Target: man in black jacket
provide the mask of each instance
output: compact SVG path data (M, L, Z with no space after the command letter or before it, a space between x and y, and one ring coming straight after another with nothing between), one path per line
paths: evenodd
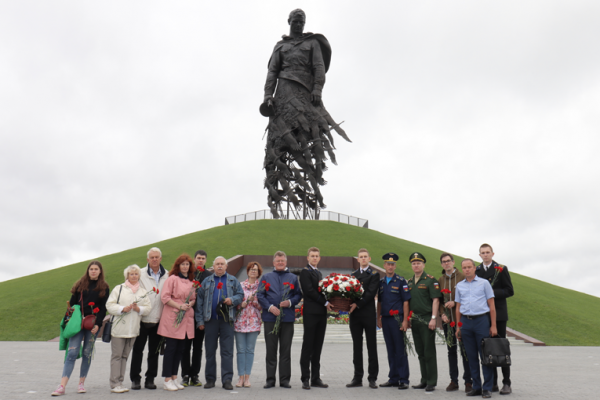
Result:
M491 283L494 282L492 286L495 298L496 318L496 324L498 336L504 338L506 337L506 330L508 318L507 305L506 299L514 295L514 292L509 272L507 267L499 264L493 260L494 253L492 247L488 244L482 244L479 249L482 262L476 269L476 276L486 279ZM510 367L502 367L503 382L503 386L499 393L502 395L507 395L512 393L510 376ZM498 377L497 368L494 368L494 382L492 392L498 392ZM497 272L497 277L495 278Z
M185 349L181 360L182 378L183 376L182 385L185 386L202 386L199 376L201 367L202 351L205 333L205 330L196 329L194 339L185 338ZM205 268L207 257L207 253L203 250L199 250L195 252L194 262L196 269L196 275L195 280L200 282L213 273ZM191 364L190 361L190 355L191 357Z
M327 324L327 311L331 310L332 306L323 294L318 291L318 287L319 281L323 278L321 272L317 269L320 258L320 253L319 249L315 247L311 247L308 251L308 265L300 273L299 280L304 299L303 320L304 334L300 360L302 388L308 390L312 387L317 387L326 388L329 386L320 379L320 360Z
M367 344L368 358L368 374L369 388L378 389L376 382L379 370L376 337L377 314L374 300L379 288L380 277L378 273L372 270L369 265L371 258L367 250L363 248L358 251L359 268L351 274L361 282L364 291L362 299L350 305L350 329L353 342L353 352L354 374L352 381L345 386L350 387L358 387L362 386L362 379L364 375L363 360L363 331L364 329Z

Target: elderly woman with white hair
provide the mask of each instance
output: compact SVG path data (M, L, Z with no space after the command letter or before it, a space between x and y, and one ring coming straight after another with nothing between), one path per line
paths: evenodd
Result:
M124 270L125 282L115 287L111 293L106 305L107 310L113 317L111 336L111 362L110 379L111 393L122 393L130 390L122 386L128 358L134 343L140 331L140 321L143 316L149 314L151 310L151 302L149 296L156 296L159 292L152 290L148 292L139 284L141 269L136 265L130 265Z

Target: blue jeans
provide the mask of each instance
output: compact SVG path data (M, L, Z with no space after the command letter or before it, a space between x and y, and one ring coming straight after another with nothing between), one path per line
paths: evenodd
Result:
M68 349L64 364L62 376L63 377L71 378L70 377L74 368L75 362L79 355L83 339L82 361L80 373L80 378L86 378L91 364L92 354L92 345L96 338L90 331L82 329L79 333L69 339Z
M250 375L252 369L254 357L254 351L259 331L254 332L235 332L235 338L237 354L237 367L239 376Z
M483 316L473 320L467 318L463 315L460 320L463 324L461 331L462 340L466 351L471 372L473 382L472 386L473 390L477 390L481 389L491 391L492 389L494 368L489 366L481 365L481 369L483 373L484 381L482 386L480 370L480 364L479 360L482 353L481 346L482 339L489 337L490 321L488 316Z
M205 322L205 352L206 356L205 373L205 378L207 382L215 382L217 376L216 349L220 346L221 364L221 375L222 383L231 382L233 377L233 358L234 330L232 326L227 322L221 319L212 319Z

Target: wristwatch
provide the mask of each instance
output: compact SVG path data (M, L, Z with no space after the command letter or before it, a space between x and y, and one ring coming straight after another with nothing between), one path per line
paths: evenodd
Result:
M436 319L436 316L434 315L432 315L431 319Z

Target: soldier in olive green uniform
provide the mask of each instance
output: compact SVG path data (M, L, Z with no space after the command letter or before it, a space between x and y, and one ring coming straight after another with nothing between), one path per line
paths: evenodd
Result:
M436 318L438 311L441 294L439 282L433 276L429 275L424 272L425 258L421 253L415 252L410 255L409 259L412 268L415 274L408 282L411 296L410 305L410 309L413 315L410 321L416 351L418 355L421 373L421 379L420 384L411 386L415 389L425 389L429 392L434 390L437 383L437 369L435 340Z

